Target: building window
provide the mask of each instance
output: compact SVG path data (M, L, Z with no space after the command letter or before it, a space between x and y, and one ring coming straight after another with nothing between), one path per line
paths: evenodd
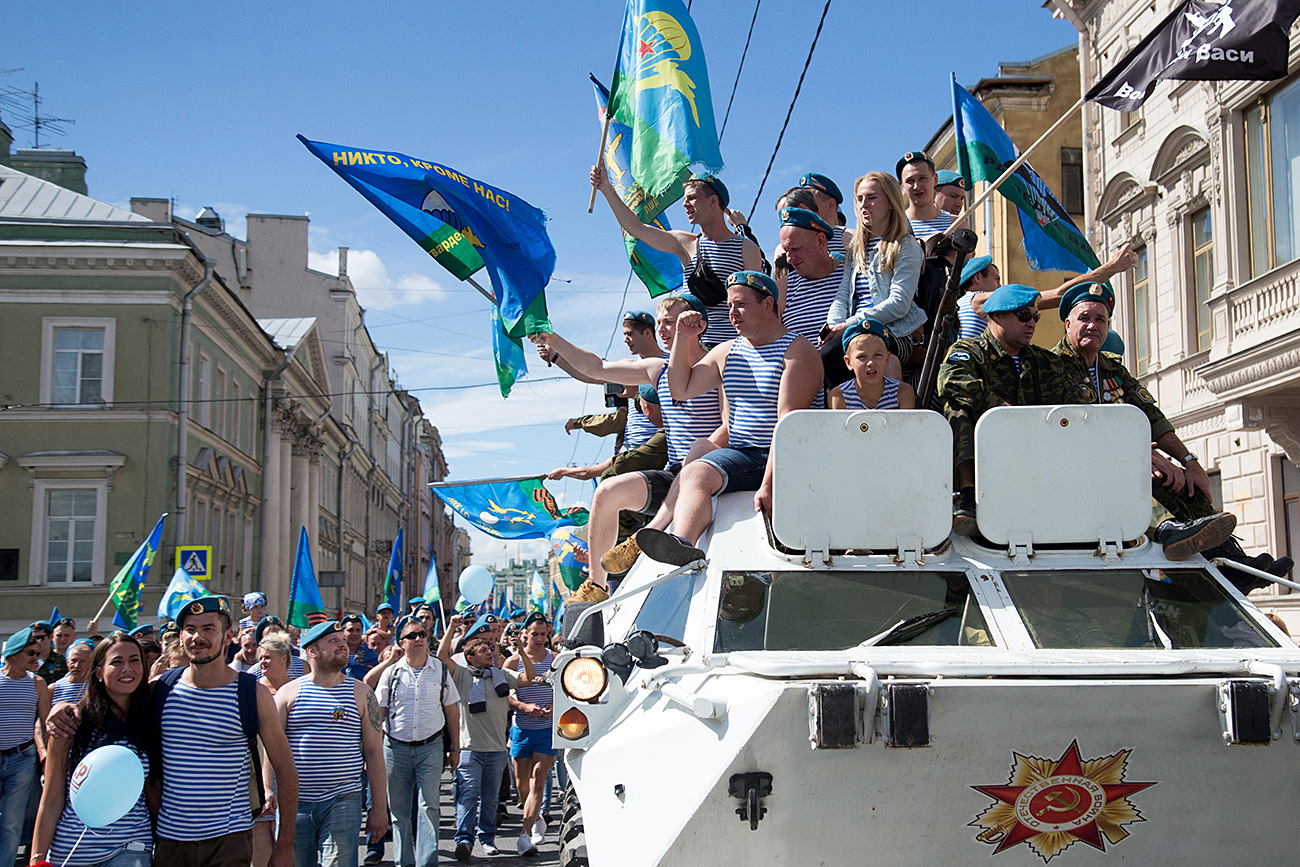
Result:
M229 407L230 417L229 432L229 438L232 444L238 449L242 448L243 439L242 418L242 389L240 383L232 378Z
M1060 151L1061 169L1061 203L1070 214L1084 214L1083 193L1084 182L1082 152L1081 148L1062 147Z
M107 408L113 400L113 375L115 348L115 319L44 317L42 331L41 402L50 406L84 408Z
M1142 111L1140 107L1136 110L1127 112L1123 111L1119 113L1119 128L1121 132L1128 130L1138 123L1142 118Z
M1150 289L1148 248L1144 247L1135 251L1136 261L1132 274L1133 296L1133 330L1136 373L1140 375L1147 373L1150 367L1151 343Z
M1192 214L1193 281L1195 296L1195 310L1194 321L1196 333L1195 347L1197 352L1209 349L1212 341L1212 325L1208 302L1213 279L1212 227L1209 207Z
M201 352L197 369L197 391L195 398L197 410L196 419L202 426L210 428L211 424L211 414L210 389L212 378L212 361L208 355Z
M215 422L214 431L218 436L225 438L227 433L225 421L228 408L226 401L227 393L227 375L225 369L218 365L216 373L215 389L213 397Z
M47 584L79 583L90 584L93 578L94 551L97 517L97 492L93 489L63 489L48 491L46 496L45 561L45 580Z
M1265 101L1245 112L1246 156L1249 208L1249 228L1252 272L1255 276L1300 257L1300 162L1300 81L1296 81L1276 92Z
M1300 555L1300 467L1285 458L1281 458L1282 470L1282 484L1286 554L1294 558ZM1291 590L1281 585L1276 585L1280 594L1289 594Z

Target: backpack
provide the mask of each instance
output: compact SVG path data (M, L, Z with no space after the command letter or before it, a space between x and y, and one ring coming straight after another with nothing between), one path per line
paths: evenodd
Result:
M242 731L247 740L253 767L252 774L256 789L257 800L252 812L254 817L260 814L266 801L261 769L261 761L256 742L260 724L257 705L257 678L248 672L238 672L237 677L237 699ZM178 667L167 670L153 682L152 699L158 724L161 730L164 706L169 695L187 667Z

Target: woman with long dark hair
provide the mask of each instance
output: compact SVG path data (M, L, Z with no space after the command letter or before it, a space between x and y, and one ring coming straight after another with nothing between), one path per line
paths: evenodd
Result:
M60 865L71 855L70 867L147 867L152 863L153 836L150 816L156 814L161 796L161 744L144 663L144 653L137 639L119 630L96 646L86 691L78 703L79 721L76 733L68 739L50 735L45 771L45 782L33 838L31 864L48 861ZM107 826L87 831L68 801L68 785L72 771L94 748L117 743L133 750L143 762L146 780L143 793L124 817Z

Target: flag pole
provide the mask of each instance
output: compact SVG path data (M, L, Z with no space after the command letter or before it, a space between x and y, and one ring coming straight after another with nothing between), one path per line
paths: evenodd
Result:
M503 483L536 480L545 478L544 475L533 474L513 477L505 477L456 481L447 481L428 483L429 488L455 487L473 484L482 484Z
M963 221L991 196L994 191L1014 174L1019 167L1024 164L1037 147L1049 137L1084 104L1086 97L1081 95L1077 102L1069 109L1016 159L1010 166L977 197L965 207L942 234L943 237L948 237L962 225ZM954 127L960 120L954 116Z
M498 306L495 298L491 293L486 290L471 277L466 277L465 281L478 291L486 299L494 306Z
M601 139L596 162L596 166L602 166L612 114L608 106L608 101L604 113L604 120ZM589 214L593 213L597 191L597 187L593 186L591 192L588 209Z
M110 590L108 596L99 610L93 619L94 621L98 622L106 612L112 602L114 592L110 583Z

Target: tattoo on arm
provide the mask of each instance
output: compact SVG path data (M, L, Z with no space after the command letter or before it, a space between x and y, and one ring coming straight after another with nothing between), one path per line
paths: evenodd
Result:
M366 699L369 721L371 725L376 732L382 732L382 716L380 708L373 692L367 690Z

